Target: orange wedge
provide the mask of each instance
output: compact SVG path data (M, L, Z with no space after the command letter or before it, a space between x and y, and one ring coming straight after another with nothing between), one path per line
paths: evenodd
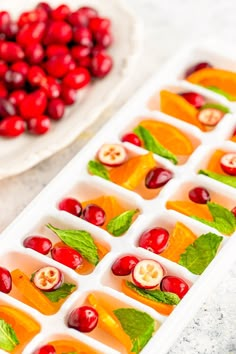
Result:
M236 142L236 135L234 135L230 140L234 142Z
M225 156L225 152L220 150L216 150L212 156L211 157L208 163L207 168L209 170L220 174L227 175L223 170L221 167L220 162L220 161L224 154Z
M131 158L121 166L111 169L110 173L110 177L113 182L122 186L130 190L134 190L144 179L146 175L152 168L156 167L156 162L153 157L153 155L150 151L150 153L144 155L138 156Z
M145 120L138 124L146 129L167 149L173 153L177 155L190 155L194 149L192 143L185 134L184 134L178 129L171 125L167 123L160 122L153 120Z
M75 340L58 340L48 343L53 346L54 346L55 349L57 354L62 354L75 352L77 354L96 354L96 352L86 345L80 342L76 342Z
M194 125L204 131L205 130L204 126L200 123L197 117L198 113L198 110L192 105L179 95L165 90L160 91L160 107L162 112L169 115L177 118Z
M206 204L197 204L193 202L189 201L168 201L166 204L167 209L171 209L181 213L188 216L196 216L204 219L209 221L213 221L212 215L211 214Z
M206 87L209 86L214 86L221 89L226 92L233 96L236 96L236 73L233 72L220 69L212 68L206 68L197 71L193 73L186 78L186 80L194 84L196 84L201 85Z
M184 253L187 247L195 241L197 237L194 235L192 231L183 224L179 222L177 222L174 229L172 234L169 240L169 244L166 250L160 254L161 256L166 258L174 262L178 262L182 253Z

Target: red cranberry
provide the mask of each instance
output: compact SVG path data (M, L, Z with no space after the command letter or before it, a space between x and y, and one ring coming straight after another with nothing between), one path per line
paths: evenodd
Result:
M213 66L210 63L206 62L202 62L198 63L192 66L186 71L185 76L186 77L187 77L193 73L199 70L207 68L211 68Z
M0 135L4 136L5 137L16 137L22 134L25 130L25 123L23 119L21 117L17 116L9 116L11 117L7 117L0 122Z
M61 97L65 105L71 105L75 103L77 94L76 90L73 89L66 86L62 84L61 91Z
M205 100L203 96L194 92L185 92L187 93L182 93L181 96L196 108L200 108L205 104Z
M70 54L62 54L51 57L47 62L46 65L46 69L49 75L50 75L56 78L61 78L65 76L68 72L70 69L70 65L73 60Z
M85 46L92 47L93 44L92 35L89 29L84 27L77 27L76 29L75 27L73 34L73 38L74 42L80 45Z
M37 43L36 44L32 44L26 47L25 52L26 57L29 63L32 64L37 64L41 63L44 57L44 50L41 44Z
M52 242L47 238L39 236L29 236L24 240L23 244L25 248L29 248L35 250L35 251L44 255L47 255L51 249L52 247Z
M46 49L46 54L48 58L50 58L59 55L64 54L64 55L69 53L69 50L67 46L66 45L58 44L50 44Z
M92 56L94 56L101 53L102 54L106 54L105 50L102 46L98 45L95 45L92 49Z
M69 87L73 89L80 89L84 87L90 83L90 75L87 69L80 67L77 68L71 71L64 77L63 82L64 85Z
M55 120L59 120L63 117L65 110L65 106L63 101L59 98L55 98L50 101L49 101L47 109L47 114L48 112L49 117Z
M97 326L98 320L98 314L96 310L92 307L88 306L83 306L73 310L70 314L68 320L68 326L77 330L81 332L90 332Z
M58 262L63 264L72 269L75 269L81 265L83 261L83 259L80 253L75 250L74 249L67 246L63 246L65 247L56 247L51 250L51 254L52 258Z
M123 276L130 275L132 271L135 266L139 261L140 260L136 257L131 255L127 256L124 256L117 259L113 264L111 268L113 274L117 276Z
M91 59L88 55L87 57L81 58L78 62L80 67L89 68L90 70L91 64Z
M56 98L60 96L61 90L61 86L56 79L55 79L51 77L48 77L41 82L41 86L44 91L49 99L54 98Z
M69 15L71 13L70 9L67 5L63 4L52 10L51 14L51 18L55 21L62 21L66 19Z
M234 215L236 218L236 205L231 211Z
M48 17L48 14L46 10L41 8L36 8L36 9L31 11L25 12L23 12L20 16L18 20L18 23L19 27L23 27L24 25L29 24L43 22L47 21Z
M30 118L28 121L28 128L29 132L37 135L41 135L46 133L50 128L50 119L46 116L36 116L38 117Z
M35 66L37 65L30 67L27 77L29 83L33 86L40 86L43 80L45 80L46 76L45 72L41 68L40 66Z
M99 31L109 30L111 25L111 21L109 19L105 18L98 17L94 17L90 19L89 26L90 30L94 33L95 33Z
M97 205L93 204L88 204L83 211L83 219L97 226L102 226L105 222L106 217L105 212L102 208Z
M41 22L39 22L37 23L27 24L22 27L18 33L17 38L17 42L22 46L26 47L29 45L40 43L45 34L46 28L46 27L45 23Z
M47 31L47 34L45 39L45 43L46 45L51 44L65 44L71 41L72 39L72 29L70 25L63 21L56 21L51 23Z
M71 54L74 60L79 61L82 59L83 59L89 56L90 55L91 49L89 47L83 46L73 46L71 49Z
M8 116L12 116L16 115L16 110L14 106L9 100L2 98L0 98L0 117L3 118L4 118Z
M174 293L179 296L180 299L182 299L185 295L188 292L189 288L188 284L182 279L178 277L172 276L165 276L162 280L160 286L162 291L164 291Z
M59 202L58 206L59 210L62 210L79 217L81 215L82 211L82 206L80 202L73 198L65 198Z
M22 49L18 44L11 42L0 42L0 59L1 59L7 62L15 62L24 58L24 53Z
M189 191L189 199L195 203L202 204L207 204L207 202L211 200L210 195L206 188L200 187L195 187Z
M5 84L1 81L0 82L0 98L7 98L8 94L8 91Z
M4 11L0 11L0 32L4 31L6 27L10 24L11 20L10 14L8 12Z
M6 293L7 294L11 291L12 287L12 279L11 274L6 268L0 267L0 292Z
M92 73L95 77L102 78L106 76L111 70L113 65L113 61L111 57L109 55L99 52L93 56L91 63L91 69Z
M81 26L86 27L88 24L90 19L97 16L98 14L96 10L90 7L81 7L80 9L76 11L71 13L68 18L68 22L69 21L71 25L76 27Z
M94 39L95 37L96 42L99 46L103 48L107 48L110 47L113 41L113 40L112 36L110 32L106 30L101 30L103 31L99 31L94 34Z
M173 173L170 171L164 168L158 167L154 167L156 168L151 169L146 176L145 180L145 184L148 189L154 189L159 188L163 186L173 178Z
M51 345L46 345L42 347L34 352L33 354L56 354L56 349Z
M139 240L139 247L141 247L150 251L156 254L160 254L164 251L168 244L169 238L169 232L165 229L160 227L156 227L147 231L142 234Z
M25 83L25 78L21 73L13 71L14 70L9 70L5 73L4 80L4 81L6 85L9 90L14 90L23 88Z
M36 8L38 9L42 9L49 14L51 13L52 9L50 5L46 2L40 2L37 6Z
M37 117L42 115L45 111L47 104L47 100L46 95L42 90L38 90L28 95L25 99L20 105L20 112L24 119L27 119Z
M20 103L25 99L27 95L25 91L23 90L18 90L14 91L10 94L9 99L9 100L15 107L19 107Z
M16 72L20 73L25 77L27 76L29 68L29 65L24 61L18 61L14 63L11 67L12 70Z
M124 135L121 140L123 141L121 142L128 142L135 145L140 147L142 144L142 143L139 137L134 133L128 133Z
M0 61L0 79L3 78L8 69L8 66L5 61L1 60Z
M10 22L6 28L5 27L4 33L8 41L9 40L15 40L16 36L18 32L18 27L17 23L13 22L11 22L11 24Z

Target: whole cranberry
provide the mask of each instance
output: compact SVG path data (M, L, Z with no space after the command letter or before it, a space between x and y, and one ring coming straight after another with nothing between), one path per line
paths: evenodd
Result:
M0 60L0 79L1 79L3 78L5 74L8 69L8 66L6 62L2 60Z
M59 120L63 117L65 110L65 105L61 98L55 98L51 100L50 100L48 104L47 111L49 117L55 120Z
M48 30L47 28L47 33L46 37L44 41L46 45L51 44L64 44L69 43L72 39L72 30L71 26L67 23L63 21L55 21L50 24Z
M0 32L4 32L4 31L9 24L11 23L11 19L10 14L6 11L0 11Z
M46 10L41 8L37 8L35 9L30 11L24 12L21 14L18 20L18 26L21 27L22 27L27 24L37 23L42 22L46 22L48 19L48 14Z
M88 70L84 68L80 67L77 68L71 71L64 77L63 82L64 85L70 87L68 88L76 89L80 89L86 86L90 83L91 78Z
M49 58L59 55L64 54L64 55L69 53L69 49L66 45L60 44L50 44L46 49L46 56Z
M71 25L76 27L81 26L85 27L88 26L89 22L90 19L97 16L98 15L97 11L93 8L83 6L85 7L82 7L76 11L71 13L68 17L68 20Z
M51 18L55 21L62 21L66 19L69 15L71 13L70 9L67 5L63 4L61 5L60 5L51 12Z
M78 27L74 29L73 34L73 38L74 42L82 46L85 46L92 47L93 43L92 34L90 30L88 28L84 27Z
M8 100L4 98L0 98L0 118L4 118L8 116L12 116L16 115L16 110L13 104Z
M46 2L40 2L37 6L36 8L38 9L42 9L48 13L49 14L51 13L52 9L50 5Z
M92 307L88 306L83 306L73 310L70 314L68 320L68 326L77 330L80 332L90 332L97 326L98 320L98 314L96 310Z
M130 132L132 133L128 133L122 136L122 142L128 142L135 145L140 147L141 145L142 147L142 143L139 137L139 136L134 133Z
M65 105L71 105L75 103L77 94L76 90L73 89L66 86L62 84L61 89L61 98L63 101Z
M41 44L37 43L33 44L31 44L26 47L25 50L25 54L27 59L30 64L37 64L41 63L44 57L44 50Z
M12 64L14 65L11 66L11 70L13 70L15 72L17 72L21 74L25 77L27 76L29 68L29 65L24 61L18 61Z
M11 41L16 39L16 36L18 32L18 26L16 22L12 22L8 24L5 29L3 33L5 34L7 40L11 40Z
M82 67L90 69L91 65L91 60L92 60L90 56L86 56L88 57L81 58L78 62L80 67Z
M174 293L179 296L180 300L181 299L185 296L189 289L189 287L187 283L182 279L178 277L172 276L165 276L162 280L160 286L162 291Z
M200 204L208 204L206 203L211 200L210 195L207 189L203 187L195 187L189 191L189 199L194 202Z
M202 107L205 103L205 98L201 95L197 93L193 92L185 92L181 94L181 96L196 108L198 109Z
M89 47L83 46L79 46L73 46L71 49L71 54L74 60L79 61L84 58L89 57L90 53L91 53L91 49Z
M198 63L192 66L186 71L185 76L186 77L187 77L193 73L199 70L207 68L212 68L212 65L210 63L206 62L202 62Z
M35 351L33 354L56 354L56 349L51 345L44 345L44 346Z
M61 93L61 86L59 82L55 79L52 77L47 77L46 79L42 80L41 84L41 88L43 89L46 94L46 96L50 99L59 97Z
M113 61L111 57L111 56L108 55L100 52L93 56L91 63L91 69L92 73L95 77L102 78L106 76L111 70L113 65Z
M58 205L58 209L62 211L65 211L71 214L79 217L81 215L82 211L82 206L80 202L76 199L72 198L65 198L61 200Z
M139 240L139 247L141 247L150 251L156 254L160 254L164 251L168 244L169 238L169 232L165 229L160 227L156 227L156 228L151 229L144 232L141 236Z
M173 178L173 173L170 171L164 168L158 167L154 167L156 168L151 169L146 176L145 181L146 188L153 189L159 188L163 186Z
M0 267L0 292L6 293L7 294L11 291L12 287L12 280L11 273L6 268Z
M236 218L236 207L233 207L231 211Z
M13 71L14 70L9 70L5 73L4 80L4 81L6 85L9 90L15 90L23 88L25 83L25 78L21 73Z
M47 104L47 100L45 92L41 90L37 90L29 94L20 105L20 110L21 116L25 119L33 118L35 117L42 116L45 111Z
M25 248L30 248L36 251L37 252L45 255L48 254L52 247L52 242L47 238L40 236L29 236L24 240L23 244Z
M98 17L94 17L90 19L89 26L90 29L94 34L99 31L109 30L111 25L111 21L109 19L105 18Z
M45 134L50 128L50 119L46 116L37 116L39 117L30 118L28 121L28 128L29 132L33 134L40 135Z
M22 90L15 90L17 91L13 91L9 96L9 100L15 107L19 107L20 103L24 100L27 95L26 91Z
M8 94L8 91L6 86L4 82L0 81L0 98L7 98Z
M17 43L24 47L26 47L29 45L40 43L43 38L45 34L46 28L46 24L42 22L35 23L29 24L24 25L20 30L17 35Z
M16 43L3 41L4 42L0 42L0 59L1 59L9 63L18 61L24 58L24 53L21 47Z
M128 256L119 257L112 265L111 269L113 274L117 276L125 276L131 274L132 271L135 266L139 261L140 260L136 257L132 255L128 255Z
M25 123L23 119L21 117L17 116L11 116L3 119L0 123L0 135L6 137L16 137L22 134L25 130Z
M69 54L60 54L52 57L46 62L46 66L45 66L48 73L50 75L56 78L61 78L65 76L68 72L70 69L70 65L73 60L71 55Z
M33 86L40 86L42 82L42 81L46 79L46 75L42 68L39 66L33 65L35 66L30 67L27 77L29 83Z
M94 39L95 37L96 42L99 46L103 48L107 48L110 47L113 41L112 35L111 35L110 31L106 30L101 30L103 31L99 31L94 34Z
M83 211L83 219L90 223L91 223L97 226L102 226L105 222L106 216L105 212L102 208L97 205L94 204L90 204L86 206Z

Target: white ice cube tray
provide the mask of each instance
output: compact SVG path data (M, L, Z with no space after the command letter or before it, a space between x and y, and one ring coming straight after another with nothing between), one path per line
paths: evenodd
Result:
M37 268L47 264L55 266L62 270L66 278L77 285L76 291L66 300L56 315L46 316L9 295L0 293L0 303L5 303L29 313L41 324L41 331L24 349L23 354L31 354L40 346L52 340L62 338L74 338L91 346L101 353L108 354L126 353L120 347L112 348L112 342L103 343L91 334L80 333L67 327L67 318L71 310L81 304L89 292L102 293L104 298L118 306L135 308L149 314L161 324L159 328L142 351L142 354L165 354L208 295L235 261L236 237L235 233L230 237L225 236L219 253L201 276L196 276L183 267L164 258L137 247L137 241L142 232L150 227L161 226L171 230L177 221L182 222L197 235L209 232L220 233L216 230L177 212L165 209L166 200L182 198L192 186L203 185L209 190L214 200L230 209L235 206L236 192L233 188L196 173L199 167L203 167L212 152L218 148L236 152L236 144L227 140L232 134L236 125L235 114L227 114L213 131L204 133L190 124L156 111L149 111L147 107L150 99L158 90L167 87L184 91L189 90L201 93L211 100L228 106L232 113L236 112L236 104L228 101L223 97L200 87L184 82L181 75L192 64L199 61L208 61L217 67L236 71L236 53L218 43L216 46L205 45L187 48L163 67L97 134L2 234L0 244L0 253L1 265L11 270L18 267L29 275ZM155 154L156 161L174 172L174 177L154 199L146 200L137 194L96 176L91 176L87 171L87 164L102 144L120 142L120 138L140 121L140 117L149 117L170 123L185 132L192 140L196 148L186 163L174 166L171 162ZM159 261L170 274L180 276L193 286L169 317L162 316L154 310L120 292L117 286L118 279L111 275L111 264L120 254L131 254L144 258L150 258ZM100 262L90 275L80 275L50 258L23 247L22 243L26 236L39 233L53 239L53 233L44 227L49 222L58 227L68 229L82 229L91 233L95 239L108 246L111 250ZM57 208L58 201L67 195L83 201L103 195L114 195L126 209L139 208L140 214L126 233L120 237L114 237L105 231ZM135 154L145 154L146 150L125 142L126 147Z

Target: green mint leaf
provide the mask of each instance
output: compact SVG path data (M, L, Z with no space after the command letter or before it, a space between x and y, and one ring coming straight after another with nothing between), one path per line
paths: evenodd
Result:
M12 352L19 343L20 343L12 326L2 319L0 319L0 349L2 349L9 352Z
M97 265L99 261L98 250L91 235L87 232L83 230L63 230L55 227L48 223L47 227L51 230L66 244L77 251L89 262L94 265Z
M236 97L235 97L221 89L215 86L204 86L204 88L208 88L207 89L212 91L218 94L223 96L229 100L230 101L236 101Z
M63 283L61 287L53 291L42 291L42 292L50 301L54 303L60 301L58 300L63 299L65 298L73 292L73 291L76 287L76 285L74 284L67 283Z
M153 301L171 305L176 305L180 302L180 298L176 294L159 290L148 290L142 289L137 286L131 282L127 281L126 280L126 285L131 289L141 296L142 296Z
M110 220L106 227L108 232L112 234L114 236L120 236L126 232L129 228L131 225L133 216L138 212L137 208L136 210L130 210L126 211L119 215L115 217Z
M137 134L144 144L144 148L160 156L170 160L175 164L179 163L178 162L177 157L171 152L158 142L156 138L145 128L140 125L134 129L134 133Z
M92 174L98 176L107 180L110 180L109 173L105 166L101 164L101 163L97 161L91 160L88 164L88 171Z
M199 170L199 172L198 173L209 177L216 180L220 182L228 185L234 188L236 188L236 177L232 176L222 175L218 173L213 172L209 170Z
M203 272L213 259L214 258L223 239L224 238L213 233L208 233L202 235L186 248L185 252L180 256L179 264L183 266L193 273L199 275L203 273Z
M230 112L229 108L223 105L216 103L207 103L203 105L200 109L201 110L209 108L213 108L221 111L224 113L230 113Z
M135 309L127 308L120 308L113 311L115 315L118 319L122 327L125 332L130 338L132 342L133 346L131 351L137 354L139 353L151 338L155 329L155 322L153 318L149 315L143 312L139 311Z

